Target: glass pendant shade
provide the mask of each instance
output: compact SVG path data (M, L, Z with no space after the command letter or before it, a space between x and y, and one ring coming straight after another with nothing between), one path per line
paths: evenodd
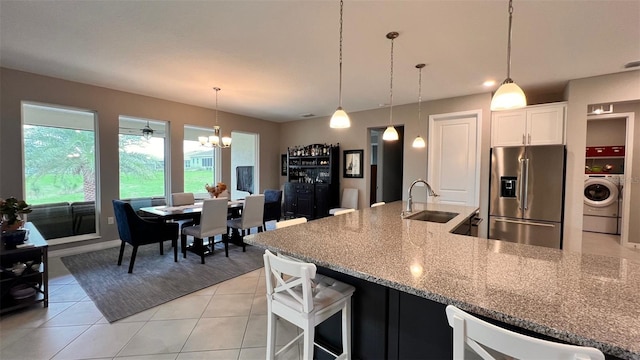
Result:
M506 81L498 88L493 97L491 103L491 111L496 111L522 108L527 106L527 102L526 97L522 89L518 85L511 81L511 82Z
M425 148L426 146L426 144L423 138L419 135L418 135L413 142L412 147L417 148Z
M399 137L398 133L394 127L392 126L388 126L384 132L383 135L383 140L388 141L394 141L399 139Z
M350 119L347 113L343 110L342 105L342 75L343 41L343 10L344 4L343 0L340 0L340 17L339 40L339 105L330 120L330 128L349 128L351 125Z
M350 119L348 115L342 108L343 107L338 107L337 109L331 118L330 123L330 127L333 128L349 128L351 124Z
M511 54L512 32L513 0L509 0L508 9L509 17L508 34L507 57L507 77L501 85L493 95L490 107L491 111L496 111L521 108L526 107L527 104L526 97L523 91L510 77L511 69Z

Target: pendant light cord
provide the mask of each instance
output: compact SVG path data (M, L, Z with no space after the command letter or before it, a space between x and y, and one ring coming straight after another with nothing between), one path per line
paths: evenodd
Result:
M509 24L508 39L507 60L507 80L504 82L508 81L512 82L510 77L511 61L511 52L512 30L512 19L513 9L512 0L509 0Z
M391 38L391 42L390 73L390 119L389 123L391 126L392 122L393 102L393 64L394 42L394 38Z
M421 117L421 100L422 102L421 93L421 86L422 80L421 82L422 72L422 67L424 66L419 66L418 64L419 72L419 87L418 106L418 121L420 121ZM422 64L420 65L425 65L423 64Z
M216 87L214 87L214 89L216 93L215 113L215 115L216 127L218 124L218 91L221 90L220 88Z
M343 46L342 47L343 41L343 0L340 0L340 20L339 43L339 97L339 107L342 108L342 72Z

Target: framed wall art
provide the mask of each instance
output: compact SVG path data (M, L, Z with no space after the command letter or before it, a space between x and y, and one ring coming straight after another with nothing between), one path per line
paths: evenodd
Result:
M361 149L359 150L345 150L343 153L344 158L343 165L343 178L363 178L363 150Z

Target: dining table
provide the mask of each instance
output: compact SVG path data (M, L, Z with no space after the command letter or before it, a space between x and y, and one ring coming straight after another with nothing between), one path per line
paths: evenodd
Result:
M190 219L199 220L202 210L202 202L197 202L193 204L178 206L170 206L166 205L146 207L141 207L140 211L154 216L163 220L173 220ZM244 201L242 198L238 200L232 200L228 201L229 216L234 217L239 215L244 205Z

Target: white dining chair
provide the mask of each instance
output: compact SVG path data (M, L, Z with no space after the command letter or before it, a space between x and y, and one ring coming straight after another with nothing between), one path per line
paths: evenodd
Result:
M535 338L508 330L486 322L452 305L447 305L446 310L449 325L453 328L453 360L476 358L478 354L484 360L509 357L519 359L538 359L559 360L563 359L588 360L604 360L604 354L599 350L594 348L560 343Z
M171 196L171 206L176 206L193 205L195 202L195 197L193 193L186 193L182 192L184 193L172 193Z
M191 205L195 204L195 197L193 193L181 192L183 193L172 193L170 206L180 206ZM177 219L175 220L169 220L169 222L177 223L179 226L179 234L182 234L182 230L186 227L194 224L194 219ZM186 253L185 246L182 246L183 257L186 257Z
M343 188L341 203L339 208L333 208L329 210L329 215L334 215L335 212L347 209L353 209L358 210L358 189L352 188Z
M223 242L225 247L225 256L228 257L227 221L227 198L205 199L203 202L201 216L199 225L186 227L182 229L181 240L181 245L184 257L186 258L186 240L187 236L194 236L194 250L200 253L201 259L203 265L205 262L204 258L208 247L210 247L210 252L213 253L216 241L214 236L221 235L221 242ZM208 244L204 244L204 238L208 238Z
M333 215L336 216L347 214L355 211L355 209L344 209L333 212Z
M290 219L286 220L283 220L276 222L275 227L277 229L288 227L294 225L305 223L308 221L305 217L301 217L299 218Z
M284 353L291 346L297 346L298 341L303 337L303 359L313 359L314 345L339 359L351 359L351 300L355 287L326 276L316 274L316 266L311 263L299 262L276 256L267 249L264 255L264 259L267 293L267 359L275 359L278 354ZM342 354L336 354L321 346L314 343L315 327L338 312L342 312L341 322L342 340ZM301 328L302 332L276 353L275 349L276 341L276 322L279 317Z
M378 202L371 204L370 208L371 207L372 208L384 205L387 203L384 202Z
M244 206L242 210L242 214L240 218L227 220L227 227L229 228L236 229L241 232L241 236L244 237L246 232L250 234L251 232L251 228L257 228L258 233L263 231L263 222L264 204L265 198L263 194L251 195L245 197ZM246 251L246 246L243 240L242 243L243 252Z

